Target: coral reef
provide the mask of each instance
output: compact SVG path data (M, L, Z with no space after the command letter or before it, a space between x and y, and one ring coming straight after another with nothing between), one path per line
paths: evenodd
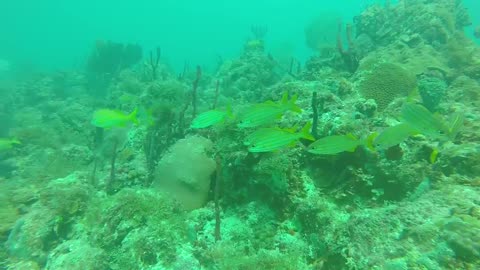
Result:
M171 70L157 50L144 65L135 65L141 58L141 48L109 42L97 44L84 71L51 72L17 80L13 85L0 85L0 137L20 142L0 151L0 238L4 248L0 250L0 269L176 269L306 269L480 269L480 263L480 49L462 30L471 22L461 1L441 0L403 0L393 4L370 5L350 23L322 19L314 20L306 29L307 44L316 52L301 68L286 68L269 52L265 26L252 26L253 37L245 42L240 56L223 62L216 71L202 66L199 73L186 68L180 76ZM313 153L310 141L300 138L298 130L311 124L314 138L343 137L355 141L355 148L333 154ZM411 125L403 112L412 106L423 109L427 114L415 114L423 128L408 130L408 135L379 148L377 138L392 127ZM92 116L98 108L119 114L137 112L135 123L105 128L91 125ZM258 127L241 126L243 113L270 111L275 113ZM195 117L213 109L223 117L214 124L200 127L191 124ZM258 142L277 143L284 139L292 143L259 154L248 149ZM280 131L287 137L272 136L262 141L249 137L262 131ZM332 147L344 149L342 144L331 140Z
M262 40L251 40L246 43L245 46L243 55L238 59L230 61L226 61L219 69L218 76L222 78L222 84L223 94L228 97L237 98L247 101L253 101L258 100L262 90L274 84L279 78L274 72L275 62L265 53Z

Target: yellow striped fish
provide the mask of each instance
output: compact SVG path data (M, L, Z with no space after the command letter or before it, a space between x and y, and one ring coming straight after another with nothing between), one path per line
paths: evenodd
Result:
M315 154L322 155L334 155L345 151L354 152L356 148L364 143L363 141L358 139L350 133L346 135L334 135L325 137L318 140L311 144L308 148L308 152Z
M244 144L249 146L248 149L249 152L257 153L264 152L270 152L279 150L289 146L293 146L302 138L309 140L314 140L313 136L310 133L311 123L307 123L300 132L296 133L290 129L270 128L263 128L256 131L248 136Z
M240 128L247 128L256 127L268 124L272 124L276 120L282 117L286 111L301 112L301 108L295 104L298 96L294 96L288 101L288 93L285 92L282 97L282 99L278 104L272 101L268 101L264 103L254 105L246 109L240 116L240 121L237 126Z
M194 129L200 129L209 127L223 122L229 117L233 117L233 115L232 115L229 107L227 107L226 111L218 110L212 110L199 114L192 122L190 127Z
M464 115L460 113L455 113L450 119L448 130L449 136L451 140L454 140L458 133L460 132L464 125Z
M409 137L416 134L416 130L412 128L409 124L404 123L400 123L400 124L386 128L374 139L373 143L375 150L383 150L399 144Z
M445 125L443 121L433 114L427 109L421 105L408 103L403 108L401 114L402 119L407 123L414 129L420 133L435 138L445 139L448 133L448 129Z
M104 109L100 109L95 111L91 121L91 124L97 127L103 128L107 129L115 127L124 127L131 123L138 125L137 115L138 109L135 109L132 113L128 114L118 110Z

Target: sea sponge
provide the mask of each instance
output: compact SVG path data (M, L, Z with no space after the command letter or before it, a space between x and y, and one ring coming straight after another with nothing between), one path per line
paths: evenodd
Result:
M155 170L154 185L159 189L169 194L175 199L183 205L186 210L192 210L203 206L207 199L210 186L210 178L216 169L216 162L208 156L207 152L213 147L213 143L209 139L199 136L191 136L176 142L163 157L159 162Z
M416 87L416 79L414 75L399 65L391 63L383 63L376 66L371 73L368 74L360 84L360 93L366 98L376 100L378 111L381 111L387 107L396 97L406 96Z

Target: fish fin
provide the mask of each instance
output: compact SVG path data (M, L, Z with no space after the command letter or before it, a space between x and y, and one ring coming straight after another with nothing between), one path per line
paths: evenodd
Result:
M291 104L289 109L294 112L299 113L303 112L302 111L302 110L299 106L295 104Z
M356 145L354 146L351 148L346 150L349 152L353 152L351 153L355 152L355 151L358 146L359 145Z
M464 125L464 115L460 113L455 113L451 118L448 129L448 134L451 140L454 140L458 133L460 132Z
M354 135L351 133L346 134L347 137L354 140L358 140L358 138Z
M133 109L135 110L127 117L136 125L140 124L139 123L138 118L137 120L138 108Z
M411 90L411 92L410 90L407 96L407 102L412 103L421 102L422 100L422 98L419 91L418 87L416 87Z
M228 103L226 107L226 113L227 117L231 119L235 119L235 115L233 113L232 108L230 103Z
M312 125L312 123L310 121L305 124L305 126L301 129L300 134L301 132L301 137L308 140L313 141L315 141L315 139L311 133L310 132Z
M295 126L291 128L287 128L281 129L279 127L279 130L281 130L285 131L289 133L295 133L298 129L298 128L295 124Z
M17 138L13 138L11 141L11 144L22 144Z
M288 143L288 147L292 148L296 146L298 142L296 139L295 141L294 141L289 144Z
M288 104L288 93L289 92L285 91L282 96L282 98L280 104L284 105Z
M434 164L436 162L439 152L440 151L436 148L434 148L431 153L429 157L429 160L431 164Z
M302 109L297 105L296 104L296 100L297 102L298 95L293 95L289 102L288 103L289 109L294 112L299 113L303 112L302 111Z
M374 146L374 142L376 138L379 134L378 132L374 132L370 134L369 134L365 140L364 141L364 145L370 150L374 152L376 151L375 147Z

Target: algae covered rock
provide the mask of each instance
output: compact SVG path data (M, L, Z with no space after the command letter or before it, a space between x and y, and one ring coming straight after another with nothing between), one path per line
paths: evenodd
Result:
M40 191L39 198L40 203L46 207L55 214L65 220L73 218L77 215L83 213L87 206L91 195L93 191L89 185L85 183L85 179L79 173L74 173L64 178L60 178L51 181Z
M438 78L432 77L425 77L420 80L418 85L419 93L422 97L423 103L430 111L434 111L444 96L447 90L448 86L445 81Z
M74 225L87 206L91 192L90 187L83 182L80 174L73 173L67 177L51 180L45 187L40 190L38 200L29 208L23 207L29 211L19 218L11 229L6 243L6 247L11 257L18 259L34 261L40 265L44 264L53 249L62 241L71 237L75 234L77 228Z
M8 202L3 198L0 197L0 202L2 203L2 207L0 209L0 234L3 235L5 234L12 228L16 221L18 217L18 210L12 204Z
M68 269L73 270L81 270L85 269L98 270L107 269L105 252L101 249L96 247L92 247L86 240L78 239L80 240L71 240L64 242L55 248L49 255L45 269L54 270Z
M175 204L168 198L154 189L141 189L125 188L112 196L103 196L94 199L86 213L84 223L82 227L87 229L91 240L87 243L77 243L85 246L85 256L96 260L105 256L107 267L101 269L173 269L168 267L174 261L177 244L182 239L185 225L183 224L184 218ZM80 251L72 250L65 256L65 262L75 258ZM62 262L61 254L57 254L59 258L52 262ZM91 254L96 250L101 253ZM61 250L60 247L53 251Z
M380 111L384 109L397 97L406 96L415 88L416 82L415 76L399 65L391 63L382 63L375 67L371 73L367 74L363 81L360 84L360 92L366 99L372 99L376 101L378 110Z
M468 261L476 261L480 260L480 220L477 219L468 215L463 215L462 218L452 218L447 222L443 228L444 233L443 237L446 241L449 247L454 251L456 256L463 260Z

